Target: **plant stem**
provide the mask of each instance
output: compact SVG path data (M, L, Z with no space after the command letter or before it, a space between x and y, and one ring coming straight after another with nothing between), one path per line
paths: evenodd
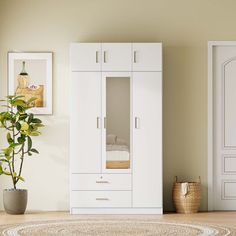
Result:
M24 160L24 153L25 155L24 150L24 143L22 146L21 162L18 176L21 176L22 169ZM16 181L16 184L19 180L18 178Z
M22 150L22 145L20 149L19 147L19 149L16 153L15 151L15 155L19 154Z
M10 162L8 162L9 168L11 175L13 183L14 189L16 189L16 184L15 179L13 175L13 172L12 171Z
M14 174L15 170L15 164L14 166L15 158L15 151L13 147L12 160L12 170ZM14 125L15 125L12 121L12 125L13 129L12 127L12 133L13 143L15 143L15 130ZM11 105L11 111L13 114L13 108ZM15 182L15 177L14 180Z

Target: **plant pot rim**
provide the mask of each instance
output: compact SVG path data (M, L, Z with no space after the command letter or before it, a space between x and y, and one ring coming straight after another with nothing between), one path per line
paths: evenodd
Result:
M13 188L9 189L4 189L4 191L9 192L22 191L27 191L27 189L16 189Z

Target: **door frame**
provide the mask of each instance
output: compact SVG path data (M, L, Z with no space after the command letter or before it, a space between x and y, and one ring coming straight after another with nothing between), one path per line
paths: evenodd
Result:
M213 142L214 136L214 119L213 115L214 111L213 109L214 105L214 88L213 67L213 51L214 47L221 46L236 46L236 41L208 41L208 211L212 211L215 209L214 202L214 160L213 156L214 148Z

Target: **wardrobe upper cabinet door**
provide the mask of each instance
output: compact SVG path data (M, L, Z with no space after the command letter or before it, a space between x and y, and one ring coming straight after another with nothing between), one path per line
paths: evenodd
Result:
M70 49L70 57L71 71L100 71L101 69L101 44L99 43L72 43Z
M133 71L162 71L162 44L160 43L133 43L133 53L132 57L133 65Z
M102 71L131 71L131 43L102 43Z
M70 146L71 164L70 164L72 173L100 173L101 169L101 72L72 72L71 89L71 104L74 104L71 106L70 123Z

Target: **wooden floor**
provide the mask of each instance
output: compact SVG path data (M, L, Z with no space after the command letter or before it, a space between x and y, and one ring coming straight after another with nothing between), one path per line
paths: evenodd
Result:
M185 214L176 214L172 213L161 215L71 215L67 212L31 212L24 215L8 215L4 212L0 212L0 225L5 224L23 223L33 221L57 220L74 219L95 219L128 219L126 218L133 219L143 219L148 220L146 219L168 220L182 222L190 221L193 223L209 223L213 224L215 223L227 226L236 226L236 212L209 212L193 214L183 215Z

